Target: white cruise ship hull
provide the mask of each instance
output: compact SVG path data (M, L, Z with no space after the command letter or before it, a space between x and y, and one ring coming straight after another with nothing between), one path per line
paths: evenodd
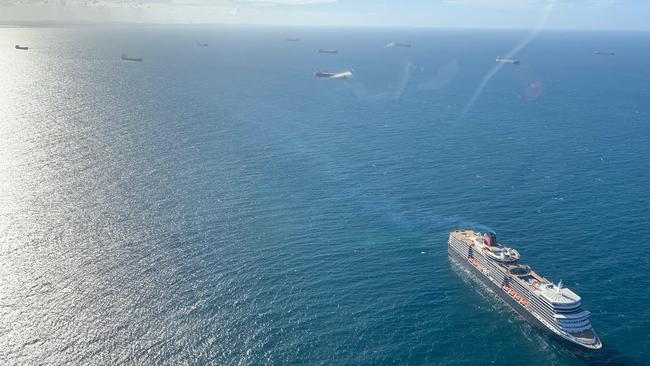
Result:
M528 323L552 338L566 346L574 350L582 352L586 351L591 352L597 351L601 348L591 348L575 342L563 337L550 329L532 314L517 301L510 296L487 276L469 262L467 257L464 257L450 246L448 246L448 252L450 259L462 268L469 270L474 275L470 277L474 280L478 279L481 283L489 288L496 294L518 314L528 321Z

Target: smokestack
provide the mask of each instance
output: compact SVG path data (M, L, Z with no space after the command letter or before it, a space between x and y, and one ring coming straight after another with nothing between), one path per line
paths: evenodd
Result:
M484 244L488 245L489 246L496 246L497 244L496 238L496 234L491 232L490 233L486 233L484 236Z

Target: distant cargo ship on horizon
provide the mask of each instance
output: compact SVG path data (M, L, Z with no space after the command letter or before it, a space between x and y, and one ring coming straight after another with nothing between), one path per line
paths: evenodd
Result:
M596 50L598 51L594 51L594 54L597 55L614 56L615 54L614 52L600 51Z
M408 48L412 47L412 45L407 43L391 42L384 46L384 48Z
M498 63L508 64L512 64L516 65L520 64L520 61L515 59L509 59L505 58L505 59L498 56L495 61Z
M121 60L126 61L142 62L144 60L140 57L136 58L132 57L127 56L129 55L123 54L121 56Z
M314 72L314 76L319 78L338 79L347 79L351 78L354 74L350 70L337 73L331 72L323 72L319 70Z
M448 254L451 260L474 274L473 278L481 281L531 324L564 343L582 350L594 351L602 348L602 344L598 336L594 331L590 322L590 312L582 308L580 296L562 285L562 280L557 285L536 273L527 265L520 262L520 255L518 251L498 243L494 233L483 234L470 230L457 230L449 233L448 246Z
M330 49L319 49L318 52L320 53L333 54L337 54L338 52L338 50Z

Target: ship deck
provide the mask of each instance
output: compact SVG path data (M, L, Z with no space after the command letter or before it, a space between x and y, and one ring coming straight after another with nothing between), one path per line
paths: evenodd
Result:
M529 272L522 276L517 275L510 273L510 270L517 268L523 265L522 263L518 262L515 264L511 264L495 262L499 265L500 268L504 269L509 278L513 278L521 284L535 291L541 291L541 285L552 283L531 269ZM471 247L478 250L476 243L481 243L482 239L478 233L472 230L463 231L457 230L451 234L456 238ZM497 245L504 246L498 242Z

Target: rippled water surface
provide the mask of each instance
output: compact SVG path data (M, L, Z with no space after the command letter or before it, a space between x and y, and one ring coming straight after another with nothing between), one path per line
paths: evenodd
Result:
M457 227L492 228L542 275L565 284L580 295L614 363L642 363L650 357L650 278L648 262L650 212L650 36L646 33L544 33L518 55L522 65L502 67L463 119L461 113L497 55L506 53L525 34L504 32L299 29L142 27L138 28L3 28L0 32L0 364L128 364L422 364L455 365L494 364L558 365L586 363L534 330L448 264L446 234ZM349 81L314 79L312 71L343 71L351 68L355 76ZM413 43L413 48L383 49L385 43L396 40ZM120 61L122 52L145 60L141 63ZM337 48L340 54L317 54L317 48ZM595 49L616 52L616 56L595 56ZM13 50L15 43L30 46L28 51ZM284 42L289 36L302 38L302 42Z

